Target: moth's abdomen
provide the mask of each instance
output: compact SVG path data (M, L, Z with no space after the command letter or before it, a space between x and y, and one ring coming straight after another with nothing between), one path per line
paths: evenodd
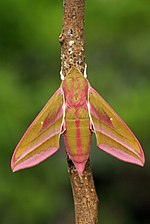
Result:
M66 132L64 133L64 137L66 149L67 153L72 161L75 163L82 163L88 160L91 140L91 133L89 125L90 123L90 119L88 118L85 119L78 119L66 120Z

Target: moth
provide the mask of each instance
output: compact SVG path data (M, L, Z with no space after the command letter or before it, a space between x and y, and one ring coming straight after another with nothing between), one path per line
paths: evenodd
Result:
M89 157L90 151L92 133L94 133L96 137L98 147L105 152L123 161L136 164L142 166L144 165L144 154L140 144L135 136L123 121L109 105L91 86L88 81L76 67L72 67L62 82L59 88L44 107L29 127L21 139L16 148L12 157L11 163L11 167L14 172L26 168L31 167L39 163L53 155L59 148L59 143L60 135L63 134L67 154L72 161L79 175L82 176L87 161Z

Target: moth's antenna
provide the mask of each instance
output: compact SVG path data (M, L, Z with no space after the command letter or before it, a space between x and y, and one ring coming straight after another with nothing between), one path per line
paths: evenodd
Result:
M62 72L62 69L60 72L60 76L61 80L64 80L64 76Z
M84 77L87 78L87 72L86 74L87 68L87 64L85 63L84 73Z

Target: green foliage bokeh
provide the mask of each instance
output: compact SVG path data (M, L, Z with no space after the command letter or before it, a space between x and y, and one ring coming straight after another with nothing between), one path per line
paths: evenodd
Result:
M35 1L23 0L1 0L0 5L0 115L1 119L0 132L0 224L16 224L73 223L73 204L69 179L67 169L66 157L62 138L60 150L52 157L38 166L15 173L10 171L10 159L16 144L28 126L60 84L59 72L60 68L60 47L58 41L58 37L61 32L63 7L61 1L40 0ZM100 199L100 223L131 224L150 224L150 205L150 180L149 175L150 167L149 163L150 155L149 149L150 139L149 129L150 125L150 65L149 61L150 55L150 18L149 14L150 2L145 0L122 1L116 0L86 1L85 27L86 60L88 67L88 77L91 84L113 107L135 133L142 145L146 156L146 164L144 168L121 162L97 149L94 136L91 151L91 163L95 179L96 188Z

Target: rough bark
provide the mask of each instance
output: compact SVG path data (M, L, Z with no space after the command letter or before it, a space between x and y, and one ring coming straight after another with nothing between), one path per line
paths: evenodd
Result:
M83 74L85 67L85 60L84 37L84 0L64 0L63 3L64 12L63 13L63 21L62 32L59 38L59 41L61 45L61 73L62 77L65 77L71 67L76 66ZM91 169L89 159L86 165L82 178L78 176L78 174L72 162L68 159L68 165L71 184L73 193L75 212L75 224L98 224L98 199L95 188Z
M64 77L66 75L68 71L72 66L72 65L76 65L80 70L83 74L85 66L85 60L84 39L84 0L64 0L63 3L63 10L64 8L63 17L63 23L62 32L59 38L59 40L61 44L61 71Z
M82 178L79 177L77 172L72 162L68 158L68 164L70 176L70 179L73 193L75 212L75 224L98 224L98 199L95 188L92 172L89 160L88 161L85 168Z

